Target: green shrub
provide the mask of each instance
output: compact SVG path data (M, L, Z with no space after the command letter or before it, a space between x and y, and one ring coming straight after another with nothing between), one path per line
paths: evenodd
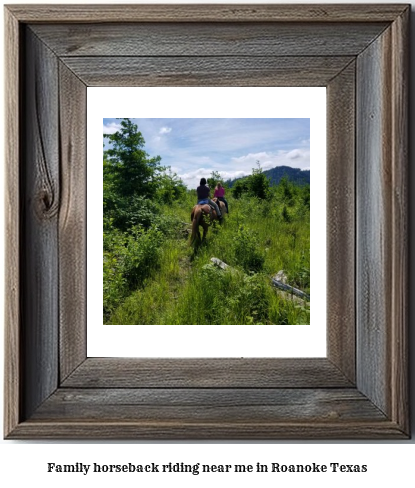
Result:
M269 286L268 278L261 274L247 275L239 270L223 270L209 262L201 268L199 272L194 274L182 296L182 301L178 303L177 309L178 313L175 317L176 323L205 324L260 324L269 322L268 315L270 299L273 292Z
M117 257L113 254L104 251L103 268L103 286L104 322L114 311L120 302L124 298L126 291L126 283L120 266Z
M104 320L113 312L118 305L119 301L124 298L127 291L126 281L123 272L123 264L126 252L125 241L125 235L117 229L109 229L110 221L106 226L104 220L103 249L103 292Z
M291 266L288 270L288 279L290 283L304 291L309 294L310 292L310 252L300 251L299 257L297 253L297 259L293 259Z
M266 176L262 171L261 166L260 168L259 164L257 169L253 169L252 174L248 179L249 185L249 191L250 195L256 197L260 199L268 199L270 196L270 184L269 180Z
M269 177L268 179L262 170L258 162L258 168L254 168L252 171L252 174L246 177L236 180L233 185L232 192L233 196L238 199L244 194L261 199L269 199L272 193L271 191Z
M253 270L253 272L261 270L265 260L265 256L259 245L257 234L251 230L241 225L238 229L232 240L232 246L234 262L248 272Z
M250 275L244 275L234 293L226 297L225 304L229 308L240 323L253 324L260 324L268 322L269 308L271 290L268 283L266 282L267 278L261 274L254 274Z
M284 204L282 212L282 217L283 221L287 223L291 223L293 219L292 215L287 208L286 204L285 206Z
M117 197L117 199L111 202L106 202L104 217L112 219L113 226L123 231L127 231L136 226L141 226L148 229L153 223L159 214L159 210L156 204L152 201L142 196L135 195L129 198Z
M277 191L285 205L291 206L294 204L295 200L296 186L289 180L287 176L284 176L280 181L278 186Z
M302 188L302 206L310 211L310 185L307 185Z
M142 286L143 282L150 274L152 270L157 269L160 257L160 247L163 240L163 235L159 230L152 228L146 230L141 227L133 227L131 235L128 236L126 244L126 253L124 257L123 269L123 273L126 279L128 287L131 289Z
M247 178L242 178L244 179L237 179L232 188L232 194L234 198L239 199L244 193L248 193L249 189L249 186Z
M104 251L103 268L104 290L103 294L104 308L104 318L110 315L129 292L143 285L145 279L150 276L152 272L158 268L161 251L161 245L164 239L163 234L153 227L147 230L138 226L133 228L130 234L114 229L110 232L104 232Z
M155 199L162 203L171 205L175 201L181 198L185 195L186 191L186 187L178 176L170 171L159 174L156 180L157 183Z

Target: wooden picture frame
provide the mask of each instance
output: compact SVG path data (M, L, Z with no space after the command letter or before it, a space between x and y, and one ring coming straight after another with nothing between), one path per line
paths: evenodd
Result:
M7 187L6 197L7 267L5 417L4 435L8 439L56 438L145 439L404 439L409 437L407 329L408 271L407 245L408 55L409 5L360 5L12 5L5 8L6 33ZM327 358L317 359L115 359L86 357L86 280L85 249L86 101L87 87L100 85L137 86L327 86L327 159Z

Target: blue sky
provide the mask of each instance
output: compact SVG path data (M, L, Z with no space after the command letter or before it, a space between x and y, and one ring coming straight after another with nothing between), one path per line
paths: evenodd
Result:
M207 118L193 119L177 118L171 119L163 118L141 119L132 119L145 139L145 150L151 156L161 155L163 166L170 166L172 171L178 175L190 189L198 186L200 178L209 177L212 171L218 171L225 180L250 174L258 161L264 170L283 165L304 169L310 169L310 119L291 118L285 119L264 119L256 118L245 119ZM108 118L103 120L103 133L113 133L119 129L120 120Z

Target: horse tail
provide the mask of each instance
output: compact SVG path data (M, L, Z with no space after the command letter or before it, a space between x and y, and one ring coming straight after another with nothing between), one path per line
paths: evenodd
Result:
M193 210L191 215L192 219L192 231L190 245L193 245L196 241L200 240L199 225L200 219L202 214L202 210L199 208L195 209L197 210Z

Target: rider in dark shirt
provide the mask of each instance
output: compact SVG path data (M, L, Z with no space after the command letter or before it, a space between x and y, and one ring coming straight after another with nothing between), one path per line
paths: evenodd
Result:
M206 181L203 177L200 183L200 186L197 187L197 191L198 203L202 200L204 200L208 199L210 194L210 190L208 186L206 185Z
M223 219L222 218L222 215L220 211L219 206L209 198L210 194L210 190L206 183L207 183L205 178L200 179L200 186L197 187L197 194L198 204L201 204L208 203L214 207L218 216L219 220Z

